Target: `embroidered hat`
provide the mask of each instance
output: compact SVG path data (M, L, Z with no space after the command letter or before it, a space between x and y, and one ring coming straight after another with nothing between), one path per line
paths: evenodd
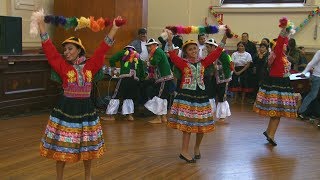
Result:
M74 37L69 37L69 38L63 41L62 44L63 46L68 43L76 44L76 45L80 46L80 47L83 51L84 53L85 51L85 49L83 45L82 44L82 40L81 42L80 38Z
M132 48L132 49L136 50L134 46L128 45L124 47L124 49L128 48Z
M155 39L151 38L147 41L146 46L154 44L160 45L159 44Z
M192 40L188 40L184 42L182 46L182 49L184 49L186 45L193 44L198 45L196 41Z
M209 39L204 42L207 44L213 45L217 47L218 47L218 45L214 39L212 38Z

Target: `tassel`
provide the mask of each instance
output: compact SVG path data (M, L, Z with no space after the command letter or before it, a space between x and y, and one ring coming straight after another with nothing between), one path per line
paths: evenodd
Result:
M30 25L30 32L29 32L31 37L35 38L38 35L39 31L38 22L43 21L44 19L44 10L42 9L38 11L32 13Z

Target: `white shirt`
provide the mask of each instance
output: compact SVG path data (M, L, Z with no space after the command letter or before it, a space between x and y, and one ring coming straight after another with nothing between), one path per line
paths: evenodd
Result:
M235 67L240 66L244 66L248 63L252 62L252 58L250 54L247 52L240 53L236 51L236 53L235 51L232 55L232 60L235 66Z
M141 42L141 46L142 52L140 54L140 58L143 62L144 61L148 60L148 53L146 45L148 43L144 42Z
M314 68L313 73L314 76L320 77L320 51L319 49L313 57L312 60L308 63L306 67L302 73L305 74L309 71L312 69L310 68Z

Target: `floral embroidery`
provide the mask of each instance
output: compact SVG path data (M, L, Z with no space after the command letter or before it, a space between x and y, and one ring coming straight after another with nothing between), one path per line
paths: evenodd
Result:
M92 72L90 70L86 70L85 74L87 79L87 82L92 82Z
M186 77L187 77L191 76L191 72L189 68L190 67L186 67L185 69L184 67L184 73Z
M67 72L68 82L71 83L76 82L76 73L72 70Z

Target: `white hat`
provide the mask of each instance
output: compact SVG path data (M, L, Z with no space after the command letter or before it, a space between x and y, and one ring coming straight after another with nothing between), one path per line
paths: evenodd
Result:
M154 44L160 45L159 44L155 39L151 38L147 41L146 46Z
M174 50L180 49L179 46L177 46L173 44L172 47L173 51ZM165 52L169 52L168 48L165 48Z
M217 48L218 45L214 39L212 38L209 39L205 41L206 44L210 44L216 46Z
M124 49L128 48L132 48L132 49L136 50L134 46L128 45L124 47Z

